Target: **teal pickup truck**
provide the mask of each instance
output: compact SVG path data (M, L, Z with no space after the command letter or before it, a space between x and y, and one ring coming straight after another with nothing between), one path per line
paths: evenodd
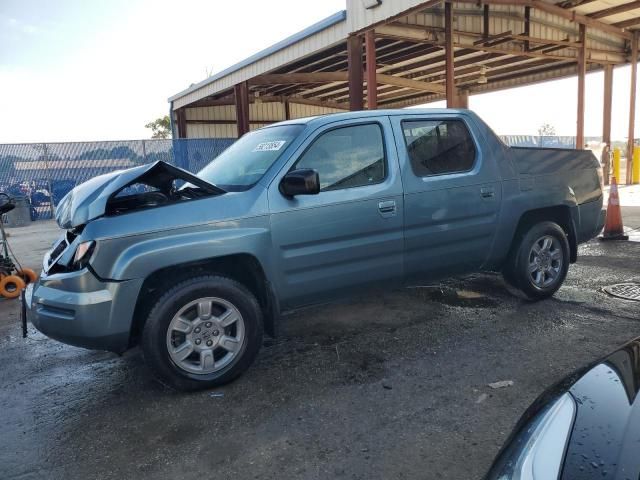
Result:
M64 233L45 257L41 277L25 291L26 316L42 333L71 345L122 352L140 343L147 363L164 383L186 391L229 382L248 368L258 353L264 332L274 336L280 312L380 288L389 289L476 271L502 271L506 280L533 300L552 296L564 281L569 264L576 261L578 244L596 236L603 226L601 170L592 152L577 150L512 148L504 144L471 110L427 109L352 112L280 122L245 135L196 175L160 162L100 176L74 188L58 205L56 219Z

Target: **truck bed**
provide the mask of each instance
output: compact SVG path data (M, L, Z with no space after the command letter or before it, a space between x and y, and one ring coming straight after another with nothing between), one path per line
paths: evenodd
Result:
M574 191L576 199L580 204L596 200L601 197L601 190L598 172L600 165L597 159L590 150L561 149L549 148L521 147L508 147L508 154L516 171L521 178L550 176L555 177L552 183L556 183L560 179Z

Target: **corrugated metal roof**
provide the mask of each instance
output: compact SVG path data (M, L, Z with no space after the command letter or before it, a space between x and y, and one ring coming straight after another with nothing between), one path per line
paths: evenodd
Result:
M231 90L235 84L248 80L250 94L266 102L298 101L333 108L346 109L349 104L349 91L346 74L348 68L346 39L352 28L375 25L375 43L377 58L377 74L382 77L376 85L379 106L404 106L441 98L445 80L444 31L444 10L442 0L383 0L381 6L367 12L359 0L347 0L348 14L342 11L172 97L174 111L184 107L230 105L234 102ZM632 35L626 29L640 27L640 0L543 0L510 4L507 0L458 0L453 3L453 43L455 59L455 86L471 93L523 85L574 74L580 48L578 21L588 25L586 36L586 59L588 71L601 69L603 65L621 65L629 62L628 42ZM484 4L489 6L489 17L485 19Z
M213 75L202 81L195 84L173 96L168 99L169 103L205 86L214 82L219 79L286 48L336 24L345 21L347 13L346 10L342 10L279 42Z

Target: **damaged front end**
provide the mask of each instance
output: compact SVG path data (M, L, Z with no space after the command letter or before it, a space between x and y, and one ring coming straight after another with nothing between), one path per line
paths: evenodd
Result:
M226 192L186 171L161 161L155 163L98 176L76 187L63 198L56 209L56 220L59 226L66 231L45 256L42 270L47 274L77 271L86 267L96 247L96 243L91 239L82 239L82 233L87 223L97 218L121 215L131 212L155 208L205 197L224 194Z
M96 218L106 215L115 215L145 208L151 208L182 201L223 194L225 191L207 182L184 170L162 161L121 171L114 172L96 177L76 187L63 198L56 209L56 221L61 228L68 229L76 228Z
M81 270L86 267L95 247L95 241L91 240L82 242L79 237L82 231L83 226L68 230L54 243L52 249L45 254L43 261L43 272L47 274L64 273Z

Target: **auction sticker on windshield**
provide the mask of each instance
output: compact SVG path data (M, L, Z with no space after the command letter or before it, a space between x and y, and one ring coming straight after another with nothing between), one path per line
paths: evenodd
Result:
M286 142L287 141L281 140L276 141L272 141L259 143L253 150L253 152L266 151L279 151Z

